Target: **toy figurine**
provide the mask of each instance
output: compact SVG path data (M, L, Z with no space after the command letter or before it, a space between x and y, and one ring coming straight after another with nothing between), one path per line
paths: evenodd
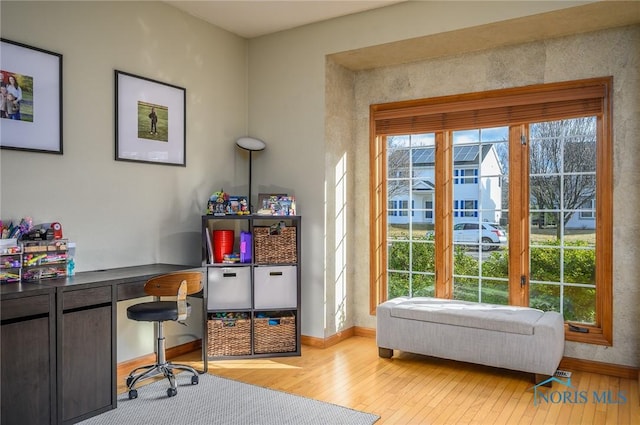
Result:
M229 195L221 189L219 192L216 192L211 195L208 202L207 213L219 216L226 215L227 206L229 199Z
M241 198L239 204L240 202L240 210L238 214L242 215L246 215L250 214L249 208L248 207L248 203L246 198Z

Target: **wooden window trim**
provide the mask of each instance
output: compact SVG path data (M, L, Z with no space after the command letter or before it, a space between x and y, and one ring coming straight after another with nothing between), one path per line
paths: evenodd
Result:
M613 345L613 243L612 239L613 219L613 171L612 104L613 82L612 76L539 85L381 104L370 105L370 313L375 314L376 306L386 300L387 285L386 274L387 255L386 178L386 163L384 155L387 135L436 132L436 157L445 162L453 152L445 130L484 127L494 125L510 125L510 132L523 133L527 122L584 116L591 114L598 116L597 127L599 141L597 149L598 160L596 197L599 201L596 211L596 270L598 326L587 326L589 333L573 332L566 328L566 340L601 345ZM437 297L448 298L452 296L450 277L453 266L453 244L450 237L453 219L446 205L450 205L453 189L453 179L436 171L436 186L440 191L436 201L435 218L441 225L436 227L436 237L442 244L443 250L436 250L436 279L435 292ZM522 218L519 223L510 223L510 248L520 252L528 247L528 205L519 201L515 207ZM514 282L510 282L509 302L518 305L528 304L528 285L520 291L514 291ZM530 272L521 258L511 258L510 263L510 280L519 279L521 269ZM514 193L510 193L510 210L514 208ZM521 184L528 180L522 176L510 176L522 179ZM518 274L511 273L512 266L518 270ZM528 170L525 164L521 164L523 170Z

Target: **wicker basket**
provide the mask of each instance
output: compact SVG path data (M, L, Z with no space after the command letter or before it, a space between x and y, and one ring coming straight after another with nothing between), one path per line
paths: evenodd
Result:
M254 351L256 354L261 353L283 353L296 351L296 325L294 316L288 316L286 317L254 318Z
M208 320L208 342L207 353L209 357L222 356L232 356L247 355L251 354L251 323L250 319L234 319L216 318Z
M293 263L297 263L296 236L296 227L291 226L282 228L280 234L270 235L270 227L254 227L255 261L258 264L272 264Z

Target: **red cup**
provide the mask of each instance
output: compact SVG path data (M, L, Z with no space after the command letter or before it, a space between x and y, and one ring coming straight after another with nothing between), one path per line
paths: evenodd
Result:
M214 262L218 263L222 262L225 254L233 253L234 239L234 230L214 230L212 235L214 251Z

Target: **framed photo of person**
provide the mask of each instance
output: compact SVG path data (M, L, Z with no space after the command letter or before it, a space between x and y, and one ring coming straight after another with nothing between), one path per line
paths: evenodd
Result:
M63 153L62 132L62 56L63 55L2 38L0 44L0 148L6 149L59 154Z
M186 89L173 85L115 70L115 160L182 166L186 166Z

